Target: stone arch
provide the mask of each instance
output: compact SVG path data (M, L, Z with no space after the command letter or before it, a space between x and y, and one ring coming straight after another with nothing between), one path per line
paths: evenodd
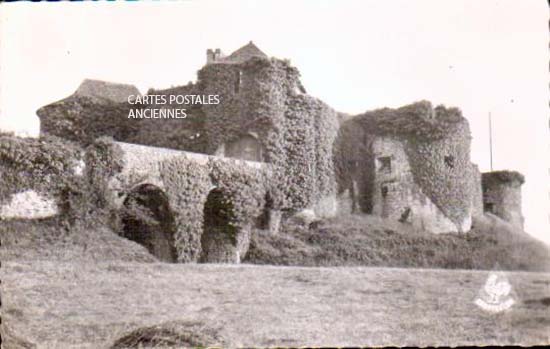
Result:
M232 263L239 262L239 257L237 251L237 237L239 230L235 223L235 213L233 208L233 204L226 192L218 188L214 188L209 193L206 199L203 212L203 232L201 236L201 243L202 251L198 262L205 263Z
M174 237L176 230L175 216L170 207L168 197L159 187L152 184L141 184L134 188L126 197L123 202L122 213L122 236L138 243L146 247L149 252L162 261L169 262L175 262L177 258L177 253L175 248Z

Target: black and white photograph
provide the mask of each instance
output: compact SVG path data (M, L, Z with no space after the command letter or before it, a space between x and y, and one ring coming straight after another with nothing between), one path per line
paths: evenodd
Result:
M532 346L550 345L550 248L549 7L547 1L485 0L163 0L155 1L70 1L48 2L7 1L0 4L0 346L7 349L252 348Z

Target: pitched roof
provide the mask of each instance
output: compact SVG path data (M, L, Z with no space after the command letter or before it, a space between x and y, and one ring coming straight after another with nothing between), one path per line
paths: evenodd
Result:
M115 83L98 80L89 79L85 79L76 90L75 95L95 98L104 99L120 103L126 102L129 95L140 95L139 91L135 86L127 84Z
M262 57L267 58L268 56L263 52L251 41L249 43L233 52L228 56L224 58L224 61L228 62L233 62L238 63L243 62L253 57Z

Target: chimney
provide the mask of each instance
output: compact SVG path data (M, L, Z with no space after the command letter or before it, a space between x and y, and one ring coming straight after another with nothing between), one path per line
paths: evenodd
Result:
M221 50L222 49L216 48L215 50L209 49L207 51L207 64L212 63L218 62L219 61L223 58L225 57L225 56Z
M207 49L206 54L207 58L206 60L206 64L209 64L214 62L215 60L215 56L213 51L211 50L213 49Z

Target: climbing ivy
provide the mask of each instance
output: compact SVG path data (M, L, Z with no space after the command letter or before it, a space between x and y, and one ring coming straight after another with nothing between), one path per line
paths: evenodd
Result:
M335 167L339 193L351 188L355 179L358 183L360 195L358 200L362 210L369 213L372 208L372 195L374 176L374 155L372 151L372 142L378 137L387 137L402 143L408 158L410 168L415 182L426 196L448 217L456 224L460 224L469 216L475 184L470 157L470 132L467 120L462 115L459 109L440 106L433 108L429 102L422 101L397 109L384 108L364 113L342 122L335 146Z
M53 198L59 203L60 207L68 206L63 201L66 190L78 190L82 185L82 179L75 171L82 159L82 149L70 142L52 136L37 138L24 138L5 133L0 133L0 205L5 204L14 194L28 190L33 190L42 195Z

